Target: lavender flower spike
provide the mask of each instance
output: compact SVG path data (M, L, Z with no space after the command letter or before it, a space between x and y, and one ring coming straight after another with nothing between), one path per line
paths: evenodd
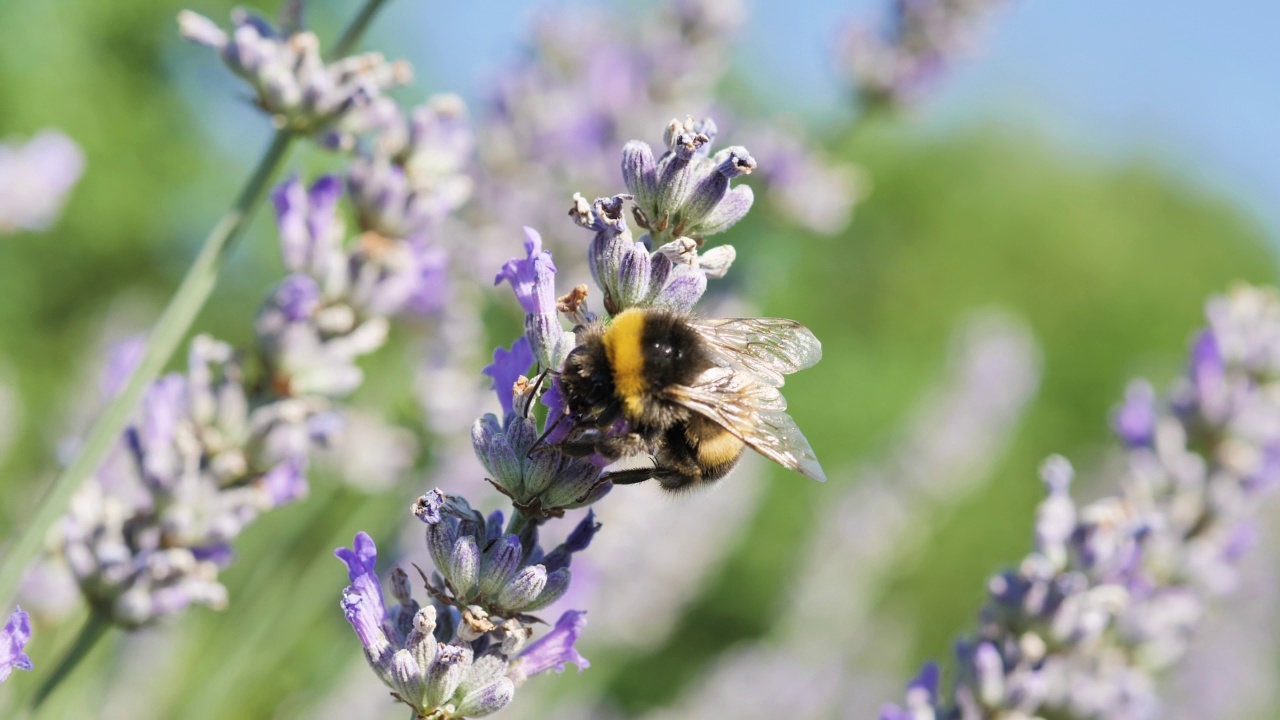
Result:
M564 331L558 316L554 280L556 269L549 251L543 251L540 233L526 226L524 246L526 253L526 259L514 258L506 262L494 281L495 286L506 280L510 284L518 301L526 313L525 329L529 344L541 368L558 368L575 343L573 334Z
M716 247L700 260L695 240L687 238L678 239L651 252L644 241L649 235L635 241L625 220L623 209L629 195L600 198L590 204L579 194L575 194L570 214L578 225L595 233L588 250L588 258L593 278L603 293L605 309L611 316L631 307L665 307L689 311L705 292L708 275L722 276L734 258L731 246ZM703 258L712 260L713 270L709 271L699 263Z
M376 675L392 690L393 697L414 709L417 717L450 720L488 715L508 705L526 677L573 662L583 669L588 664L573 647L583 625L582 612L566 612L553 630L529 646L535 620L525 612L542 608L563 596L571 579L568 564L573 553L584 550L598 526L590 514L566 543L546 554L536 544L536 526L527 523L519 534L503 532L501 512L485 518L470 508L465 499L434 489L415 501L411 512L426 525L426 543L437 572L423 577L432 600L422 607L411 596L408 574L396 567L391 573L391 594L399 604L388 609L384 603L382 586L376 574L377 547L365 532L357 534L351 548L340 548L334 552L347 566L350 584L343 593L341 607L361 643Z
M318 39L314 33L306 31L283 35L262 18L237 9L232 16L233 30L228 34L207 18L188 10L178 14L179 32L189 40L215 49L229 69L250 83L256 92L259 106L273 118L277 125L307 134L326 130L355 108L367 107L386 89L409 81L412 72L405 62L389 63L377 52L348 57L326 64L320 55Z
M1207 303L1208 328L1196 340L1187 374L1165 398L1156 398L1149 385L1132 384L1114 422L1128 461L1113 495L1079 507L1069 496L1072 470L1064 458L1052 457L1041 468L1048 494L1036 516L1034 550L1015 566L989 580L989 597L976 633L958 646L959 671L955 689L938 701L936 713L908 717L991 718L1046 716L1151 719L1165 716L1155 691L1157 674L1178 660L1216 597L1234 590L1238 563L1252 536L1252 517L1261 497L1280 485L1280 407L1276 377L1280 377L1280 299L1274 291L1239 286Z
M667 151L655 161L649 145L634 140L624 147L622 169L628 190L635 196L637 220L659 244L684 237L697 239L726 230L747 214L753 202L753 193L748 186L729 187L730 180L752 172L756 167L756 162L744 147L730 147L709 157L709 148L716 135L716 127L710 117L696 122L688 118L684 121L672 120L665 133Z
M23 652L31 637L30 619L28 614L19 607L11 615L8 621L0 631L0 684L10 676L12 669L33 670L31 659Z

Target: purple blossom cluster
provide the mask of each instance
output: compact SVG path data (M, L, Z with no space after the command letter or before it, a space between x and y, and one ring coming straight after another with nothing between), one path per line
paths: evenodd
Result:
M314 36L304 32L278 38L259 20L240 13L235 32L228 38L201 17L183 13L183 31L211 45L217 40L228 64L260 85L264 108L313 133L349 116L348 110L376 108L379 123L364 125L344 148L354 153L345 178L324 176L307 187L296 176L287 180L273 194L286 277L270 293L256 317L254 357L204 335L191 342L186 372L164 376L147 389L139 411L108 462L79 490L57 532L57 548L93 610L126 629L149 624L192 605L223 607L228 597L218 575L232 560L232 542L258 515L306 496L308 463L316 450L333 445L345 430L338 402L364 382L358 360L384 346L393 317L437 312L448 300L447 255L436 238L442 221L468 198L471 185L461 172L473 148L463 105L455 96L436 96L407 115L378 92L386 83L342 75L348 61L315 67ZM138 356L112 364L103 388L116 393ZM279 106L291 81L301 83L299 106ZM356 233L348 233L340 206L345 196L355 211ZM376 62L363 55L350 61L372 73ZM348 94L340 102L320 91Z
M906 707L886 706L882 718L1008 718L1050 715L1086 718L1161 718L1155 675L1180 659L1215 598L1234 590L1239 560L1255 541L1253 517L1260 498L1273 490L1280 476L1280 413L1274 379L1280 374L1280 300L1273 291L1240 285L1207 304L1208 326L1194 340L1187 374L1161 399L1145 381L1132 383L1112 422L1125 448L1126 467L1117 481L1117 494L1080 506L1068 494L1074 471L1063 457L1046 460L1041 473L1049 494L1037 512L1034 550L1016 567L992 577L977 633L958 645L959 669L952 691L941 693L937 668L929 667L911 686Z
M839 38L838 63L851 82L863 107L867 109L909 106L918 100L936 84L956 58L969 52L975 37L982 29L988 16L1004 4L1002 0L892 0L889 17L880 32L863 22L850 23Z
M225 31L210 19L191 11L182 11L178 17L180 32L185 38L216 50L227 67L253 87L259 107L271 117L276 125L306 135L334 131L350 137L348 124L360 125L364 116L385 89L411 81L411 67L403 61L389 62L379 53L354 54L328 63L321 57L318 36L295 26L301 18L286 18L281 29L274 28L268 21L243 9L233 11L231 32Z
M56 219L70 191L81 177L85 164L84 154L74 141L56 130L46 130L37 134L24 144L0 143L0 235L46 230Z
M422 719L486 715L505 706L526 677L572 662L586 666L573 645L584 622L581 611L566 611L554 629L526 648L539 619L531 614L565 597L571 588L573 556L586 550L600 526L589 511L561 543L546 552L539 543L541 526L600 500L612 487L602 479L602 459L567 456L556 444L570 425L557 383L545 371L558 371L577 340L562 322L576 327L597 317L587 308L589 289L583 284L558 297L555 285L556 265L537 231L525 227L524 255L504 262L494 284L508 283L526 315L524 333L508 348L498 347L484 373L491 378L502 416L486 413L471 426L472 447L491 484L513 504L509 523L500 510L484 517L461 496L436 489L417 499L412 512L426 527L426 543L435 571L420 573L432 605L421 607L409 595L407 573L397 567L390 577L399 606L386 612L373 562L375 551L368 535L358 535L352 549L338 549L352 582L343 595L342 606L376 675ZM721 277L733 262L733 248L724 244L699 254L705 236L729 227L751 207L751 193L728 182L756 166L746 149L734 146L711 157L708 147L716 125L710 120L690 120L669 123L664 154L656 158L645 143L629 142L622 153L622 180L640 196L617 195L590 203L576 194L570 213L579 225L595 233L587 248L588 264L609 316L631 307L670 307L689 311L705 290L708 277ZM624 214L632 199L631 212L649 232L634 240ZM534 411L539 403L547 408L543 419Z

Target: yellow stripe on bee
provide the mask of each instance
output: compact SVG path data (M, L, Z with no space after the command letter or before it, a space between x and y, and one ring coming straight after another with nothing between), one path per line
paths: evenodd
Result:
M642 401L647 385L644 375L644 358L642 344L645 322L644 312L636 309L629 309L614 317L605 332L603 339L608 360L612 371L616 397L623 402L626 413L632 420L641 414Z
M743 452L745 445L741 440L726 430L719 429L719 432L705 432L697 438L690 437L691 442L696 439L697 457L700 462L707 465L717 466L734 462Z

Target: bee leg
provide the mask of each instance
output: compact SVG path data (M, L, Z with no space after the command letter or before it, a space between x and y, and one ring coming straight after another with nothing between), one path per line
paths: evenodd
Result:
M620 470L608 473L600 477L597 485L608 482L618 485L638 484L652 479L658 481L665 490L680 490L699 483L699 478L671 467L643 467Z
M652 467L643 467L639 468L625 469L604 474L600 478L597 484L602 484L609 481L615 485L622 485L637 484L654 478L656 469Z
M600 428L579 426L571 430L566 437L554 446L565 455L572 457L584 457L600 451L602 455L608 456L603 447L609 440L607 434Z
M560 442L554 446L564 454L571 457L582 457L597 454L611 462L622 458L647 453L650 444L641 434L633 433L612 437L602 430L589 427L578 427L573 430Z
M593 483L589 489L575 500L579 503L583 502L604 484L609 483L616 485L624 485L635 484L647 481L653 477L653 468L635 468L603 474Z

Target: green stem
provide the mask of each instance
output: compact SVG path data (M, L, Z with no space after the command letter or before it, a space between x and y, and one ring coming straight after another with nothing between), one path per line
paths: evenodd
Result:
M352 51L374 17L386 0L369 0L362 8L327 54L330 60L341 58L347 55Z
M6 607L15 595L25 569L38 552L49 528L63 512L71 496L90 474L98 468L126 425L129 416L147 386L154 380L169 361L213 289L222 262L228 250L243 233L253 212L260 203L270 180L289 149L294 136L289 131L278 131L233 205L212 230L169 304L155 325L142 358L122 392L110 401L90 431L78 455L58 477L42 499L26 529L19 536L0 569L0 606Z
M506 531L507 534L519 535L529 523L529 518L518 508L513 507L511 516Z
M89 615L72 644L64 653L52 672L46 678L32 699L30 707L33 713L37 710L59 684L66 679L82 660L113 625L104 613L91 608Z
M58 477L40 501L28 525L5 556L0 567L0 608L8 607L15 596L26 568L38 553L49 529L63 512L71 497L89 475L98 468L125 427L130 414L146 388L167 364L214 288L221 265L228 251L245 230L278 167L284 159L295 137L291 130L278 131L233 205L209 234L194 262L152 332L142 359L133 372L124 390L108 404L90 431L77 457ZM355 45L385 0L368 0L334 46L331 55L337 57L344 55Z

